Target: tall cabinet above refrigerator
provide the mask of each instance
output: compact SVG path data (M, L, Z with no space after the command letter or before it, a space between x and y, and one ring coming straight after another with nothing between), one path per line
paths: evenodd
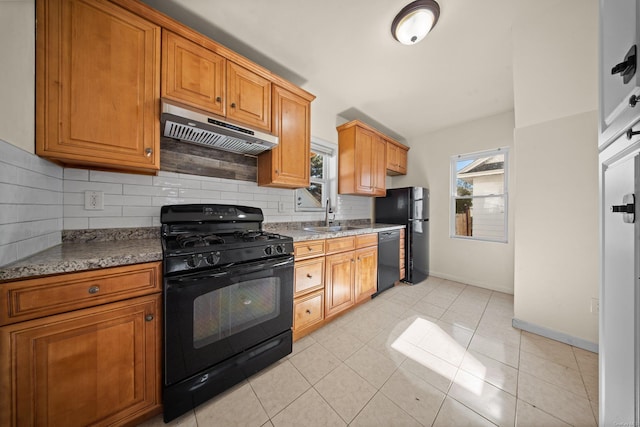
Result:
M403 188L388 189L385 197L376 198L375 205L375 223L397 224L406 225L405 252L405 260L406 282L415 284L427 278L429 274L429 190L421 187L407 187Z

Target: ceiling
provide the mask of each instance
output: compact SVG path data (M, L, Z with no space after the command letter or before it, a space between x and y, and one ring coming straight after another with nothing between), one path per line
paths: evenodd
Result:
M440 19L430 34L415 46L403 46L390 35L390 26L394 16L411 0L325 0L321 2L301 0L143 0L148 4L317 95L329 99L337 114L348 120L359 118L404 141L409 141L434 130L513 109L512 46L511 30L515 8L513 0L438 0L441 10Z

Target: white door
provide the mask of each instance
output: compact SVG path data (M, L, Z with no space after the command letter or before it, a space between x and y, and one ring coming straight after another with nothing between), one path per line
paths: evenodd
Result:
M634 120L640 112L640 100L636 106L631 106L629 101L632 96L640 96L640 62L637 55L634 62L631 57L635 45L636 55L640 54L639 36L640 10L640 0L601 0L600 9L600 130L603 135L600 140L601 145L609 141L628 126L630 122ZM631 61L635 64L632 68Z
M638 385L637 347L640 343L638 339L638 294L636 290L639 283L638 276L640 270L638 260L639 249L638 218L634 218L634 214L623 212L635 210L634 194L638 194L638 171L640 171L640 155L636 152L623 151L611 160L603 163L602 183L603 247L603 282L601 288L601 303L599 344L600 354L600 426L608 426L639 425L640 420L637 415Z

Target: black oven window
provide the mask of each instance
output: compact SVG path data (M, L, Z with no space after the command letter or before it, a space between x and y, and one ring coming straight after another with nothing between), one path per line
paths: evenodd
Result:
M203 347L278 316L280 312L280 279L276 276L245 281L221 288L217 290L201 295L194 300L193 339L193 344L196 349Z

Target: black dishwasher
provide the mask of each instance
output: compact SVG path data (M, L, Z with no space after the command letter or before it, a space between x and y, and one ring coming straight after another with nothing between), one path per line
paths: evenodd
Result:
M378 295L382 292L394 286L395 282L400 279L399 256L400 230L392 230L378 233L378 275L377 292L372 296L374 297Z

